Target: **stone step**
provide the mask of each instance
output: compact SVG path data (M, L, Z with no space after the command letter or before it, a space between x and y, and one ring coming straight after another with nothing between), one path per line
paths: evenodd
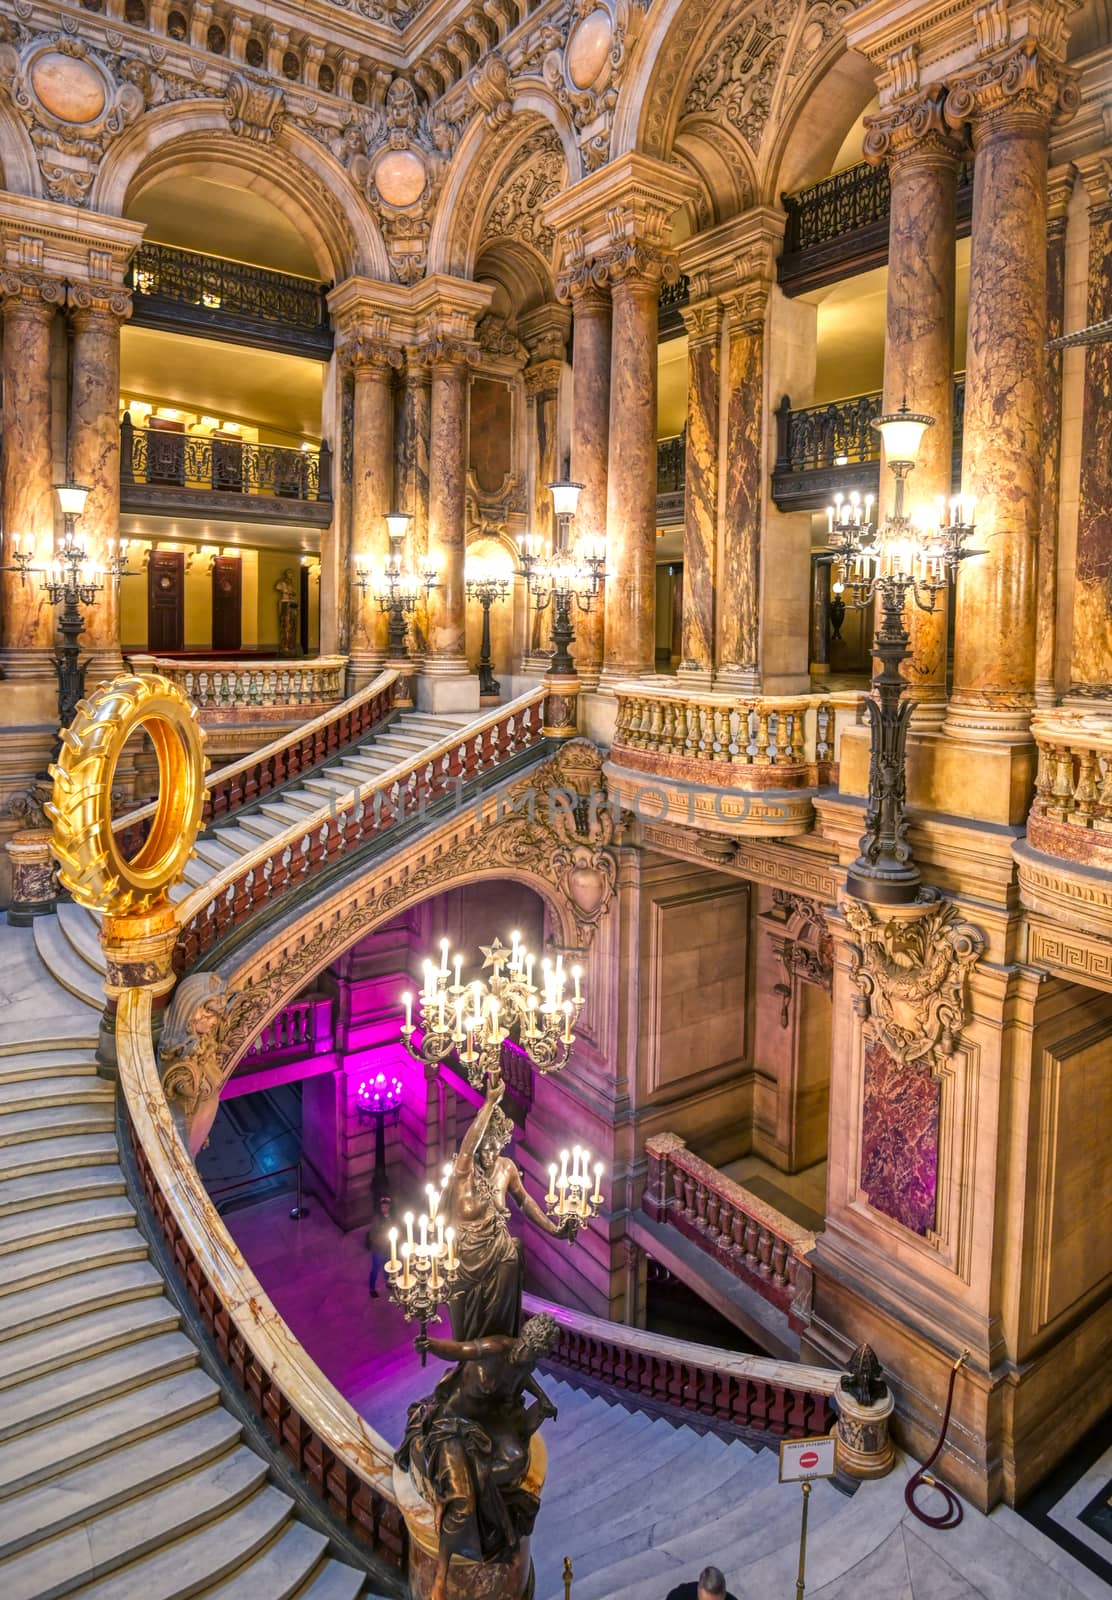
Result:
M50 1020L0 1022L0 1064L7 1058L58 1050L69 1051L84 1049L95 1051L98 1044L98 1020L63 993L53 992L49 977L40 968L45 1004L38 1014ZM49 921L51 918L40 918L36 921ZM54 1001L60 1002L56 1009Z
M185 1536L225 1516L262 1488L268 1468L244 1446L237 1446L216 1461L49 1540L0 1562L0 1592L6 1600L54 1600L87 1584L116 1600L130 1594L153 1600L158 1589L135 1587L135 1570L130 1564L158 1550L176 1571L179 1584L184 1583L192 1541L185 1542ZM283 1504L281 1520L291 1504L285 1496L276 1496ZM171 1541L180 1541L171 1552L161 1548ZM173 1594L190 1593L187 1587L168 1590ZM126 1565L131 1569L126 1575L116 1570ZM102 1581L112 1574L108 1588Z
M307 796L320 796L315 802L317 807L331 800L344 801L353 794L353 785L351 781L341 776L333 776L330 770L326 770L319 774L306 779L301 787L301 793Z
M254 834L261 840L271 839L283 832L290 824L290 818L279 818L261 811L254 811L239 816L239 825L242 830Z
M95 1164L114 1165L118 1160L118 1148L114 1133L100 1132L65 1136L53 1136L16 1145L0 1146L0 1182L51 1172L86 1168Z
M217 1407L221 1396L217 1384L199 1367L193 1366L154 1382L144 1383L142 1371L136 1374L134 1386L115 1397L85 1408L78 1414L70 1412L51 1424L38 1426L0 1446L0 1498L23 1491L136 1441Z
M214 1588L205 1590L204 1600L289 1600L303 1592L303 1585L315 1575L326 1557L328 1538L302 1523L289 1522L271 1545ZM356 1596L365 1575L343 1568L357 1579L357 1586L349 1592Z
M126 1193L126 1181L119 1165L106 1164L101 1166L75 1167L29 1174L25 1177L0 1180L0 1220L21 1210L30 1213L40 1209L48 1210L63 1204L121 1196ZM0 1221L0 1234L4 1225Z
M377 762L369 758L349 759L333 769L337 777L342 779L353 788L362 787L390 769L391 764L384 759Z
M196 1364L197 1349L178 1329L180 1318L170 1302L159 1296L75 1318L50 1331L49 1339L36 1335L0 1345L4 1402L0 1423L0 1439L7 1439L102 1402L137 1386L169 1377Z
M392 733L375 740L373 748L376 753L388 756L393 764L410 761L420 756L423 752L432 748L441 741L439 737L430 739L417 735L400 735Z
M144 1259L148 1253L147 1241L133 1224L87 1234L74 1234L42 1244L25 1245L0 1256L0 1306L9 1307L25 1291L103 1266Z
M53 1543L76 1524L98 1518L138 1497L144 1500L161 1487L222 1458L240 1441L241 1428L237 1420L220 1406L213 1406L201 1414L162 1428L153 1436L122 1444L96 1460L81 1464L7 1498L0 1521L0 1572L3 1560L47 1539Z
M75 1316L142 1295L158 1296L164 1288L162 1277L147 1260L133 1260L72 1273L0 1300L0 1342L49 1327Z
M357 1600L361 1596L366 1596L366 1600L374 1599L364 1587L366 1581L366 1574L333 1560L327 1563L323 1570L295 1593L293 1600Z
M79 1091L75 1089L73 1103L45 1107L32 1111L13 1111L0 1118L0 1147L19 1145L66 1136L80 1136L86 1134L112 1132L115 1126L114 1093L106 1097L91 1079L82 1081L89 1084L85 1100L78 1099Z
M266 802L261 806L258 814L280 825L281 830L303 821L306 813L303 807L288 802L284 799ZM249 818L244 817L244 826L247 826Z
M32 931L35 947L43 964L53 979L72 996L99 1013L103 1010L105 1000L102 977L79 956L70 943L55 916L49 915L35 918Z
M135 1211L125 1195L101 1195L94 1198L31 1207L12 1214L0 1215L0 1256L35 1245L61 1240L73 1235L84 1235L135 1225Z
M4 1084L65 1075L76 1079L96 1075L98 1069L90 1048L64 1049L55 1047L51 1049L25 1051L0 1054L0 1084Z
M103 1078L82 1074L77 1076L67 1075L49 1076L0 1083L0 1117L16 1111L32 1110L41 1107L103 1101L113 1104L115 1097L115 1084Z
M87 964L103 977L108 968L99 936L99 924L85 908L71 901L59 901L56 912L59 924L69 943Z
M293 1501L272 1487L266 1487L232 1510L178 1540L76 1591L80 1600L187 1600L209 1594L212 1586L227 1578L275 1540L289 1520ZM34 1600L54 1600L49 1596L36 1596ZM254 1600L270 1600L267 1595L257 1595Z
M222 871L231 866L236 866L243 855L255 850L260 845L260 840L240 826L238 818L234 818L219 829L219 843L221 847L222 860L215 870Z
M196 861L205 867L209 877L229 866L235 864L239 857L240 852L229 846L225 841L223 828L221 828L219 837L209 835L197 840L196 848Z
M295 822L303 822L308 814L321 809L322 797L318 794L307 792L303 785L283 791L281 804L289 807L297 816L290 818L291 825Z

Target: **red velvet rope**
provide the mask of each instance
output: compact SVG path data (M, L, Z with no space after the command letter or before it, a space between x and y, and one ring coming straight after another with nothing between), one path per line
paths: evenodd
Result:
M905 1484L904 1498L908 1508L917 1519L933 1528L948 1529L957 1527L963 1520L963 1505L955 1492L930 1474L930 1469L942 1452L950 1419L958 1372L968 1353L963 1351L951 1371L948 1393L940 1436L933 1452L921 1468ZM936 1516L922 1510L915 1502L916 1491L924 1484L937 1490L945 1502L945 1510Z

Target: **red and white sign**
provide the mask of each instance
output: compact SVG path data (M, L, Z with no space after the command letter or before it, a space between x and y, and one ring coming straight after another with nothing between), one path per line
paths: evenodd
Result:
M833 1476L836 1470L835 1451L835 1440L829 1436L820 1436L816 1438L785 1440L780 1443L779 1468L779 1482L800 1482Z

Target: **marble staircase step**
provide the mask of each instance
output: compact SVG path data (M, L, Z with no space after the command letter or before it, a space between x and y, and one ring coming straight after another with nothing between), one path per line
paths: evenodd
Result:
M46 1539L53 1542L75 1525L106 1514L134 1499L138 1488L144 1499L160 1487L219 1460L238 1443L242 1430L237 1420L221 1407L214 1407L199 1415L162 1428L156 1435L124 1444L95 1460L66 1470L41 1483L10 1496L4 1503L0 1527L0 1571L4 1559Z
M58 1135L7 1146L0 1145L0 1182L50 1172L83 1168L96 1164L114 1165L118 1160L118 1148L113 1132L95 1132L72 1135Z
M18 1051L0 1055L0 1084L28 1081L38 1078L66 1075L75 1079L97 1075L96 1063L91 1057L89 1049L61 1049L56 1047L52 1049Z
M333 775L331 769L326 769L321 773L306 779L302 787L302 794L318 796L316 803L318 807L333 799L338 802L345 801L353 795L353 782L346 777Z
M205 1600L291 1600L303 1590L303 1585L318 1571L327 1546L327 1537L301 1523L289 1522L270 1545L232 1575L204 1592ZM359 1584L349 1592L356 1596L363 1574L352 1572Z
M188 1600L208 1594L213 1585L224 1580L267 1547L289 1521L293 1501L272 1487L266 1487L228 1513L155 1552L73 1592L81 1600ZM264 1590L256 1593L252 1600L270 1600Z
M367 1581L364 1573L336 1561L330 1561L326 1568L296 1591L292 1600L357 1600L361 1595L366 1600L373 1600L371 1592L364 1587ZM242 1600L254 1600L253 1596L244 1596Z
M115 1097L115 1084L96 1076L83 1075L77 1076L59 1075L0 1083L0 1117L19 1111L31 1110L41 1107L103 1101L113 1105Z
M99 1012L103 1009L105 999L101 975L92 969L73 948L62 929L56 916L49 915L35 918L33 926L33 940L40 959L54 981L76 999Z
M112 1575L112 1585L104 1592L119 1600L129 1591L117 1569L157 1550L164 1557L171 1553L159 1548L178 1540L172 1562L179 1570L179 1581L184 1578L183 1565L188 1559L185 1536L234 1510L263 1486L267 1470L264 1462L243 1446L237 1446L213 1462L46 1541L0 1561L0 1593L8 1600L47 1600L81 1591L84 1586ZM154 1591L130 1588L130 1593L152 1600ZM290 1503L285 1496L277 1496L287 1509ZM180 1587L170 1593L189 1593Z
M259 838L242 827L237 818L221 829L219 836L222 860L217 870L223 871L226 866L236 866L242 856L257 849L261 842Z
M240 816L238 825L241 829L254 835L261 841L273 838L284 831L289 824L289 818L278 818L260 811L253 811Z
M282 799L265 802L253 816L258 815L279 824L280 831L294 824L302 822L307 814L304 808ZM244 816L243 825L247 826L250 819Z
M60 926L68 941L75 951L92 969L103 977L108 967L99 936L99 923L85 908L71 901L60 901L57 906L56 914Z
M579 1470L569 1470L554 1478L551 1487L546 1486L545 1503L553 1521L564 1518L573 1522L580 1511L587 1510L595 1511L603 1487L592 1472L583 1470L584 1463L581 1457ZM686 1430L677 1429L664 1419L657 1419L637 1439L635 1454L639 1491L644 1475L651 1475L658 1466L682 1456L685 1446L692 1442ZM568 1461L569 1469L573 1468L573 1461Z
M123 1196L127 1190L122 1168L116 1165L106 1164L102 1166L79 1167L30 1174L25 1177L0 1180L0 1238L3 1234L3 1219L20 1211L48 1211L62 1205L96 1199Z
M222 871L225 867L234 865L240 853L227 843L225 829L220 826L219 837L206 836L198 839L195 848L197 861L204 863L208 869L208 876L212 876L214 872Z
M3 1361L4 1403L0 1423L0 1440L7 1440L151 1383L160 1382L197 1364L197 1349L178 1329L180 1320L174 1307L166 1299L150 1299L112 1308L116 1325L108 1324L106 1311L75 1319L51 1331L48 1339L36 1335L37 1361L31 1359L30 1340L0 1345L0 1357ZM84 1334L95 1340L90 1352L81 1340Z
M161 1276L147 1260L133 1260L69 1274L0 1300L0 1341L49 1327L83 1313L145 1294L159 1295L164 1287Z
M125 1195L102 1195L87 1199L68 1201L54 1204L31 1206L9 1215L0 1215L0 1257L29 1246L62 1240L74 1234L84 1235L134 1225L135 1211Z
M24 1291L106 1265L145 1259L148 1253L146 1240L134 1225L123 1225L100 1232L73 1234L49 1242L25 1245L0 1256L0 1305L5 1305Z
M13 1056L32 1055L57 1050L71 1051L84 1048L94 1052L98 1044L98 1018L90 1016L88 1010L74 1002L71 997L53 992L49 972L41 969L42 991L36 998L39 1002L34 1018L0 1022L0 1062ZM51 921L49 917L35 919L40 922Z
M138 1376L136 1386L99 1404L88 1406L77 1414L70 1412L50 1424L38 1426L0 1446L0 1498L25 1491L41 1482L95 1460L108 1453L217 1407L221 1396L217 1385L201 1368L194 1366L145 1385Z
M102 1080L82 1080L90 1086L84 1099L78 1098L79 1091L74 1091L72 1102L28 1111L12 1111L0 1117L0 1148L38 1142L58 1137L110 1132L115 1128L114 1096L106 1096L95 1085Z

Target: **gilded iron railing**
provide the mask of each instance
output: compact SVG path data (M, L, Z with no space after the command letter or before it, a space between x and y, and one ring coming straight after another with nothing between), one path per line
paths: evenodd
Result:
M882 394L875 392L793 411L789 396L784 395L776 412L777 428L777 451L774 472L776 477L838 467L878 462L880 458L880 436L870 424L882 411ZM965 384L963 376L954 383L954 447L959 450L963 430Z
M173 488L247 495L265 495L303 501L331 501L331 451L326 441L316 450L303 450L233 439L220 439L136 427L126 411L120 423L121 449L121 485L140 484L158 488Z
M141 244L130 265L128 281L138 297L193 308L205 315L249 319L281 327L328 334L329 320L323 285L308 279L181 248L150 242Z
M681 434L658 440L657 447L657 495L682 493L685 483L686 459L686 434Z

